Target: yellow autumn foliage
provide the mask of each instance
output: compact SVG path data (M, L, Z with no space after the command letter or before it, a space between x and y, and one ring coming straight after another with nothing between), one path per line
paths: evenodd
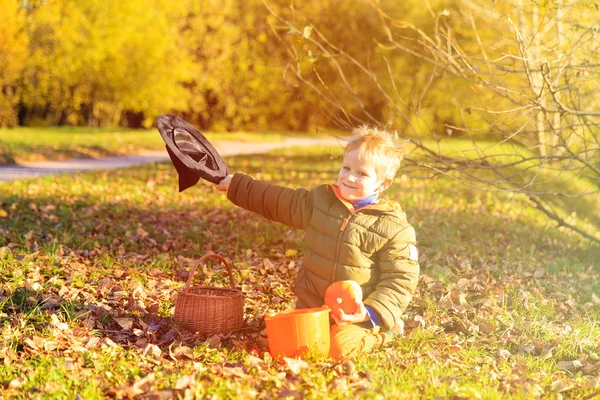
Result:
M0 25L0 127L7 126L12 126L17 124L16 106L19 100L19 89L17 81L21 75L28 54L27 49L28 38L24 31L24 16L20 9L19 4L13 0L0 0L0 14L2 18Z

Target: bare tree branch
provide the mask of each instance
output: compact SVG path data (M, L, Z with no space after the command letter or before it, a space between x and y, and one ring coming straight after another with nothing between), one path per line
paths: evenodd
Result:
M551 211L541 203L543 202L540 199L534 195L529 194L528 198L535 203L537 209L538 209L546 215L551 219L558 222L558 227L563 226L567 228L576 232L582 236L600 245L600 239L584 231L573 225L568 223L562 218L555 213Z

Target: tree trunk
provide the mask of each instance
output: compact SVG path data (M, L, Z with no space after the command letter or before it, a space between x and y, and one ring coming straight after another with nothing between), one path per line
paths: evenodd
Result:
M127 127L132 128L140 128L142 127L142 123L144 119L144 115L143 112L139 112L127 111L125 114L125 118L127 125Z

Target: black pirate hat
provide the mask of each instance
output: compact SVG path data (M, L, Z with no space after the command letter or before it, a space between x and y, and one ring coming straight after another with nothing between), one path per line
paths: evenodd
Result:
M219 154L206 138L194 127L184 120L173 115L165 114L157 117L157 127L166 145L167 151L179 175L179 188L180 192L196 184L201 177L213 183L217 184L228 175L228 167Z

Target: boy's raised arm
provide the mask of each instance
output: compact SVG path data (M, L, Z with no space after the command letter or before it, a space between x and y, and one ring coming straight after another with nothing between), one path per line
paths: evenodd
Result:
M313 208L311 192L305 189L291 189L255 179L242 173L236 173L232 178L227 177L220 182L216 189L227 191L227 197L233 203L243 208L256 213L270 220L276 221L298 229L305 229L311 217Z

